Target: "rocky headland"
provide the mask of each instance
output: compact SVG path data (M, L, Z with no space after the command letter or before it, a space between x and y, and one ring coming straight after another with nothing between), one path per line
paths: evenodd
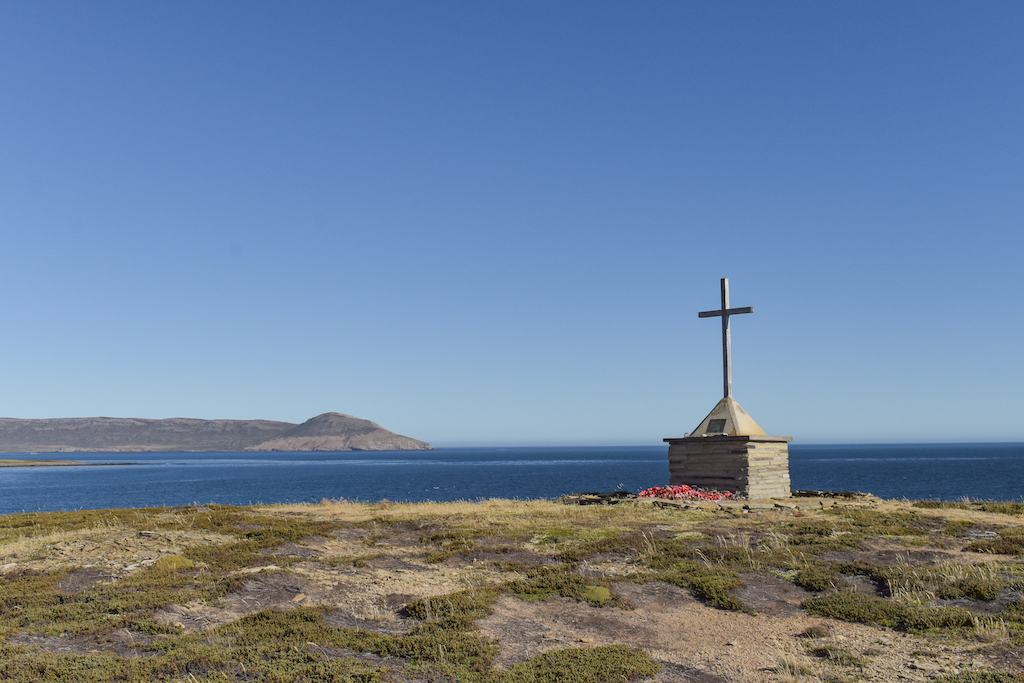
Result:
M101 417L83 418L29 419L0 418L0 453L45 452L131 452L164 451L200 452L209 451L269 451L428 450L432 448L428 443L394 433L371 421L339 413L325 413L299 424L266 420L206 420L187 418L154 419Z

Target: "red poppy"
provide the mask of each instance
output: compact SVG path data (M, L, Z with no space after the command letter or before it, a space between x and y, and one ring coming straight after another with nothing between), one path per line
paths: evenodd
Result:
M655 498L716 501L731 497L735 493L728 491L706 490L694 488L684 484L663 487L657 486L646 489L636 495L640 498Z

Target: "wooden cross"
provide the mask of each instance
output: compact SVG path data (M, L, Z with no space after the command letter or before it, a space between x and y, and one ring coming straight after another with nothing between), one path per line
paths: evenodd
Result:
M731 315L753 313L753 307L729 308L729 285L728 278L721 278L721 310L699 312L699 317L703 318L720 316L722 321L723 364L724 378L724 398L730 398L732 390L731 351L731 341L729 319Z

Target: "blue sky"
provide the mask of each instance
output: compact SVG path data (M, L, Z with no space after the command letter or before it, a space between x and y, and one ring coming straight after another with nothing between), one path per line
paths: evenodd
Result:
M696 313L718 307L719 277L730 277L733 304L756 310L733 320L734 396L769 434L794 435L796 443L1024 440L1024 40L1024 5L1017 2L560 2L375 2L2 3L0 9L0 415L14 417L107 416L303 419L328 410L350 413L438 445L655 443L693 429L721 396L720 326Z

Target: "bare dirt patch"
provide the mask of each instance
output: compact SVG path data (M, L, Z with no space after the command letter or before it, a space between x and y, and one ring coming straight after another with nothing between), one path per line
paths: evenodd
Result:
M111 654L129 658L152 656L156 653L146 651L145 646L154 640L152 635L121 629L101 636L36 635L18 634L10 639L11 644L26 646L46 652L72 654L83 654L98 653Z
M59 532L0 545L0 563L6 572L18 569L29 569L46 572L77 567L101 569L115 577L154 563L165 555L180 554L185 547L196 545L217 545L233 542L233 537L208 531L177 530L139 531L132 529L115 529L101 528L64 532Z
M304 545L300 545L293 542L289 542L280 545L272 549L264 549L260 554L266 556L303 557L303 558L316 557L322 554L317 549Z
M290 572L275 572L272 570L255 574L246 581L238 591L229 593L215 606L199 600L183 605L172 604L154 614L154 620L160 623L176 625L188 631L198 631L229 622L264 609L288 609L304 603L318 602L329 591L301 576Z
M781 578L757 572L739 574L745 584L732 590L732 594L742 603L757 613L772 616L796 616L804 613L799 604L814 594Z
M524 602L511 597L501 597L491 615L477 622L483 634L501 642L497 665L505 668L545 651L568 646L584 647L616 643L642 648L658 661L668 665L659 680L730 681L742 683L793 679L778 670L781 661L797 662L811 670L821 671L823 664L807 653L809 646L841 648L862 664L855 671L865 681L924 681L927 672L952 671L962 662L978 656L969 654L970 647L948 643L939 651L922 659L922 653L935 651L926 639L870 626L826 620L830 634L811 643L800 634L823 621L799 612L750 615L716 609L694 600L686 590L660 583L638 585L622 581L614 586L617 597L634 608L595 607L558 597L537 603Z
M379 570L402 571L406 572L413 571L432 571L431 567L405 560L401 558L388 555L381 555L374 557L369 557L363 560L363 564L372 570Z
M458 554L444 561L444 565L459 567L487 562L512 563L530 567L557 564L556 560L550 556L530 550L505 546L497 548L482 548L467 552Z
M114 580L116 576L101 569L90 568L86 569L76 569L71 571L60 581L56 583L55 588L62 593L73 594L86 590L102 583L108 583Z

